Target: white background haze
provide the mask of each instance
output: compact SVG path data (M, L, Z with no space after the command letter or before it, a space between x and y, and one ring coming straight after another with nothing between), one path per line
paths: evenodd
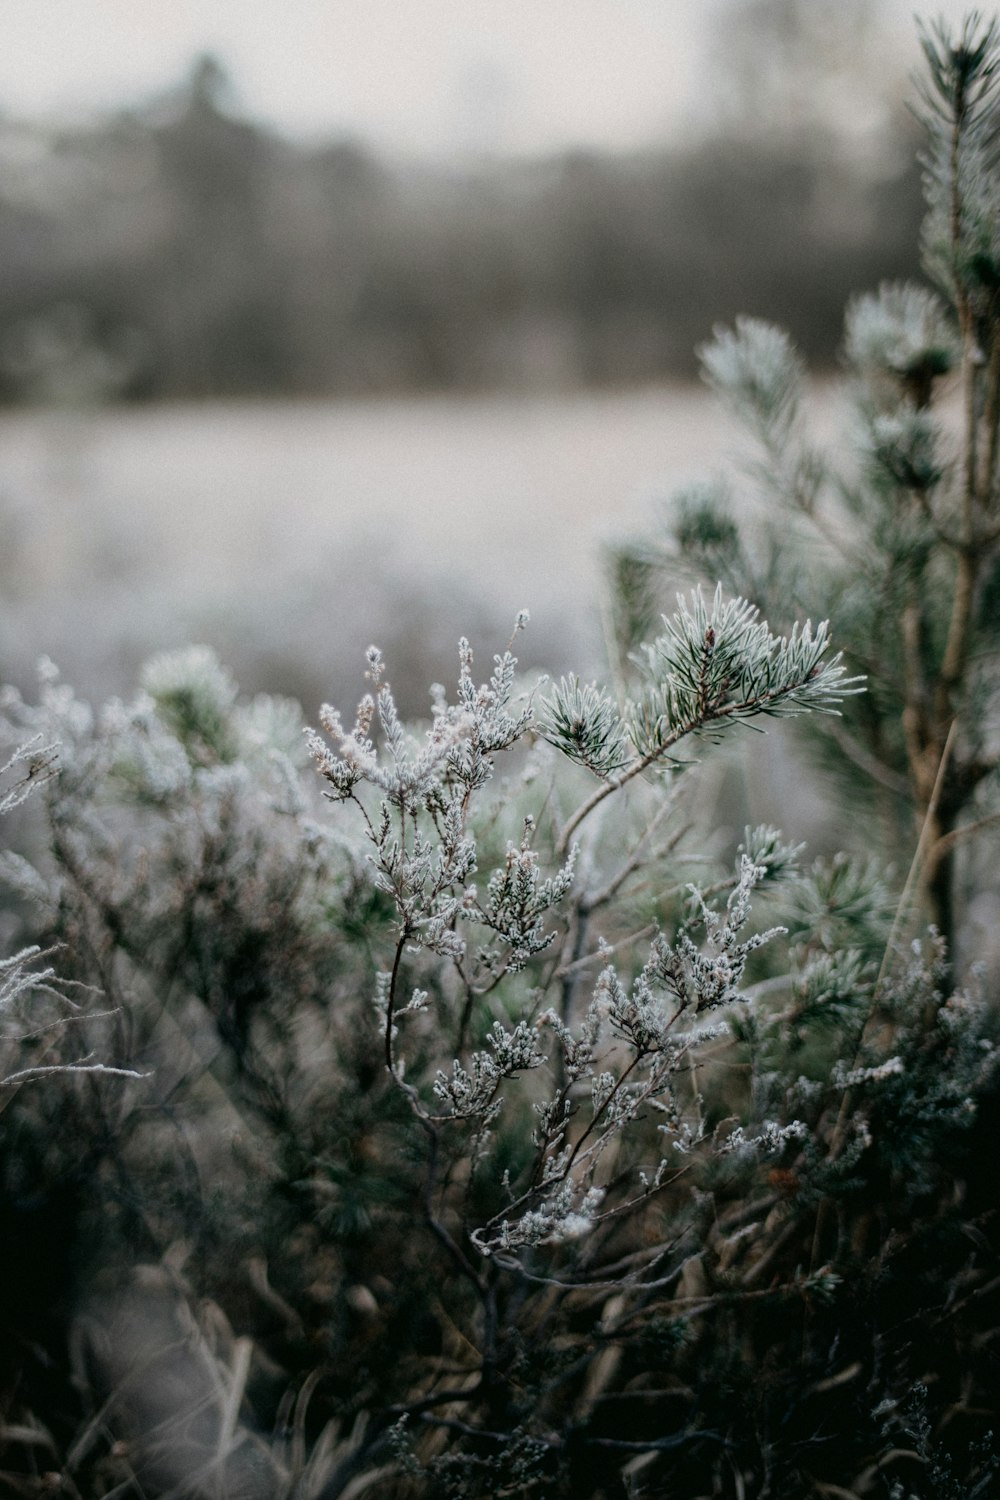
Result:
M702 126L728 109L725 59L734 23L749 0L362 0L78 0L4 0L0 79L0 110L15 116L79 116L138 103L176 83L199 51L215 52L234 78L240 109L292 135L359 135L381 151L439 155L455 150L541 152L576 146L629 148L666 140ZM884 27L886 43L867 50L876 88L895 72L904 75L916 55L912 0L841 0L831 9L818 0L785 0L791 14L849 16L849 32ZM859 123L856 91L847 78L832 106L847 129ZM969 8L965 0L935 0L923 13L957 18ZM877 129L878 116L864 116L860 124ZM885 47L898 65L886 67Z

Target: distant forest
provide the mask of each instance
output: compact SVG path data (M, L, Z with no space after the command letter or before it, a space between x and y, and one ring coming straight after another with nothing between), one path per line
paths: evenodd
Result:
M884 176L857 168L828 133L731 133L687 147L632 154L567 153L540 160L491 159L447 166L388 163L354 140L312 146L291 142L243 118L231 107L225 70L206 56L171 97L87 127L60 131L8 120L0 124L0 399L45 402L603 385L691 374L694 347L738 311L781 320L815 362L836 358L844 302L850 291L915 273L921 190L910 152L886 140Z

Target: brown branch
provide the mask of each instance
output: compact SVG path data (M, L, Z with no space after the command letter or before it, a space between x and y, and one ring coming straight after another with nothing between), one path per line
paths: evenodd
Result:
M941 836L931 847L928 853L928 858L935 861L948 852L964 839L978 833L984 829L1000 823L1000 813L996 813L981 818L970 824L966 824L954 829L947 834Z
M1000 334L994 332L987 377L987 394L983 422L986 434L986 445L980 468L977 485L978 500L983 512L989 512L1000 452Z
M384 1054L386 1068L395 1081L399 1082L394 1066L392 1040L395 994L403 951L409 936L408 930L404 927L401 933L396 948L387 998L386 1019L384 1037Z
M889 766L856 740L839 720L832 718L827 728L838 749L874 782L895 795L907 799L911 796L911 785L906 777Z

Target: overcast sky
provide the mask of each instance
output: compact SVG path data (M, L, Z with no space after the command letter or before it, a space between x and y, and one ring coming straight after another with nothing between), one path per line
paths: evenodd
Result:
M731 10L746 0L1 0L0 110L15 117L70 116L140 102L178 81L198 51L213 50L231 71L241 108L291 134L354 134L390 151L438 154L449 149L545 151L572 145L631 146L670 138L705 114L712 87L704 62L725 40ZM914 54L911 0L871 1L895 26L891 46L901 72ZM931 14L962 14L965 0L932 0ZM839 0L809 0L810 5L837 5Z

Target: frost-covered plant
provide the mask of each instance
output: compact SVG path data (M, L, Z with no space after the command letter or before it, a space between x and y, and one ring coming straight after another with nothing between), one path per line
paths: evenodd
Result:
M553 1081L532 1100L534 1151L517 1177L506 1172L504 1200L482 1225L463 1222L455 1253L467 1239L483 1254L556 1240L621 1216L629 1197L607 1196L602 1159L626 1128L655 1106L669 1135L682 1130L677 1075L687 1084L691 1053L708 1038L701 1017L739 1002L747 958L776 931L740 937L750 918L750 894L769 872L744 851L722 913L692 885L687 915L672 940L657 932L642 967L628 984L607 964L596 978L581 1023L572 1011L573 984L551 963L547 979L563 978L561 1005L544 1008L545 984L534 983L527 1007L510 982L558 944L561 907L574 911L578 947L581 919L611 900L636 867L627 858L605 893L577 879L578 835L606 799L648 771L678 768L678 746L699 735L713 737L740 720L835 706L858 686L829 651L825 624L776 639L743 601L725 601L718 591L709 607L699 593L684 601L646 652L646 685L640 697L617 708L604 690L564 679L543 703L537 726L541 736L600 782L548 835L550 874L536 846L543 808L528 813L481 889L472 876L483 873L472 798L492 780L495 756L510 749L533 728L531 697L513 705L516 662L509 650L497 659L489 682L475 686L468 644L461 644L458 696L454 705L437 693L422 743L401 726L377 649L368 654L375 696L363 697L350 730L329 707L321 719L333 746L311 734L311 747L334 800L354 803L360 813L376 888L392 901L396 915L396 947L374 995L383 1026L385 1065L439 1152L443 1128L460 1120L477 1131L474 1173L487 1172L491 1153L486 1133L496 1127L510 1082L526 1072L545 1071ZM450 968L436 978L439 1020L435 1032L486 1043L437 1071L430 1100L415 1082L406 1058L409 1033L422 1060L433 1041L418 1020L432 1004L425 963L430 955ZM650 1174L657 1186L672 1178L669 1138ZM450 1006L452 1025L440 1026L441 1012Z
M226 1472L238 1488L253 1458L268 1494L341 1494L364 1481L388 1494L604 1493L640 1460L655 1484L677 1466L703 1487L718 1480L723 1423L749 1476L775 1401L793 1401L789 1432L804 1430L810 1414L777 1375L755 1405L727 1405L793 1307L819 1320L806 1360L817 1382L831 1377L829 1348L854 1342L855 1287L873 1220L899 1227L942 1200L996 1060L981 1003L950 993L936 953L884 963L892 914L883 877L874 865L840 860L798 874L799 851L770 828L750 828L721 867L701 828L686 829L699 752L738 725L851 700L857 688L819 626L776 637L744 602L695 595L682 601L642 652L634 699L574 683L522 685L509 647L483 682L463 641L455 697L434 688L426 725L402 724L379 652L368 654L369 688L349 728L332 708L306 737L290 704L239 698L227 674L203 651L154 662L134 699L91 711L46 667L37 705L8 694L5 733L11 744L60 745L59 762L32 805L46 814L44 840L22 828L22 853L4 856L16 953L60 944L62 984L99 987L105 1019L100 1062L147 1075L133 1085L74 1073L11 1097L0 1142L0 1186L10 1215L28 1214L49 1243L55 1221L84 1298L73 1336L97 1405L114 1440L127 1434L152 1490ZM118 1375L133 1360L116 1329L141 1328L153 1365L182 1358L154 1342L199 1297L212 1314L179 1343L203 1435L164 1467L151 1431L186 1432L193 1413ZM66 1480L93 1489L105 1471L129 1492L123 1458L91 1438L62 1462ZM25 1433L45 1407L46 1377L28 1363L7 1423ZM260 1428L292 1411L295 1438L265 1443ZM213 1395L246 1385L256 1418ZM857 1438L858 1467L877 1434ZM30 1297L7 1320L20 1330Z
M822 604L838 621L838 638L852 669L867 673L869 692L838 721L819 726L843 771L853 773L853 795L875 810L902 874L914 861L925 912L953 946L963 922L962 880L986 874L988 840L996 825L1000 729L996 714L1000 565L1000 194L997 168L1000 31L976 12L954 30L941 25L924 30L919 112L926 128L924 261L935 287L892 283L850 300L844 333L849 413L842 437L822 448L810 437L804 365L786 333L753 317L719 330L700 354L706 379L749 434L751 445L739 479L694 486L676 499L666 560L655 546L637 550L631 571L617 563L621 645L635 644L625 626L637 587L647 592L664 561L672 583L680 562L754 601L780 629Z
M25 948L61 945L64 983L99 987L107 1019L100 1061L144 1074L143 1082L86 1096L80 1074L8 1105L1 1184L15 1206L29 1165L89 1287L102 1264L101 1323L135 1322L137 1259L157 1261L183 1303L184 1283L244 1328L273 1370L261 1410L275 1411L274 1379L301 1413L296 1443L266 1447L267 1492L290 1493L307 1470L331 1497L370 1474L401 1497L424 1485L474 1496L516 1483L574 1495L613 1485L636 1457L684 1453L708 1484L717 1450L718 1401L700 1386L683 1416L655 1384L663 1360L682 1385L738 1355L725 1320L744 1318L751 1345L766 1337L756 1308L823 1305L834 1324L847 1315L838 1288L856 1267L835 1226L903 1170L884 1211L900 1221L942 1188L942 1145L970 1131L994 1058L980 1005L951 997L935 964L883 965L892 917L881 871L854 861L798 870L799 850L768 827L750 828L722 866L689 816L698 754L742 726L812 709L834 712L858 690L820 625L775 635L745 601L684 598L639 653L636 694L623 700L596 683L522 684L510 646L482 682L462 641L455 696L434 687L425 725L403 724L379 652L368 653L369 688L349 726L329 707L305 740L293 706L276 700L241 701L228 674L203 650L176 653L151 663L133 700L92 711L45 667L38 704L6 698L9 743L60 744L58 769L40 789L47 830L4 858ZM76 1331L115 1434L136 1431L136 1393L113 1385L125 1353L96 1339L86 1307ZM234 1477L260 1434L204 1396L206 1433L189 1471L210 1473L228 1431ZM212 1343L203 1326L198 1361L223 1361L210 1383L250 1379L246 1357ZM173 1431L190 1419L185 1406L141 1418ZM635 1380L655 1393L635 1407Z
M0 814L8 813L26 801L53 772L57 748L54 744L43 745L41 736L15 747L4 764L0 768L0 778L9 778L0 790Z
M15 1089L25 1083L86 1073L138 1078L134 1070L117 1068L95 1059L93 1052L67 1045L66 1027L99 1019L85 992L74 997L74 986L61 977L51 961L55 951L32 944L0 960L0 1090ZM58 744L40 733L15 746L0 769L0 816L14 812L56 775ZM32 867L13 853L0 850L0 875L37 898L45 887ZM8 727L0 716L0 730Z

